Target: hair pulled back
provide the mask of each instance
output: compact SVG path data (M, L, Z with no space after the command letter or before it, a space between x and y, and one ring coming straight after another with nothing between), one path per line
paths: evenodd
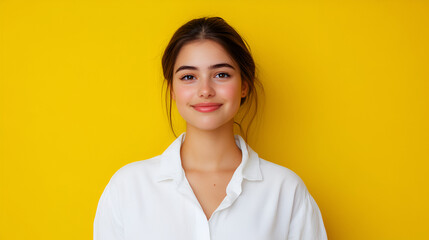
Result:
M171 92L173 84L174 66L178 55L182 47L189 42L196 40L211 40L220 44L237 64L239 66L242 80L248 84L248 92L247 96L241 99L241 105L245 104L248 105L246 110L239 122L235 122L239 127L245 139L247 138L248 128L255 118L258 104L257 92L255 86L262 86L257 79L255 73L255 63L251 54L247 43L241 37L234 28L229 25L225 20L220 17L204 17L191 20L179 28L173 35L164 52L162 59L162 66L164 78L167 85L165 97L165 101L170 127L176 137L172 121L171 111L172 105ZM251 112L246 131L244 134L241 124L248 114Z

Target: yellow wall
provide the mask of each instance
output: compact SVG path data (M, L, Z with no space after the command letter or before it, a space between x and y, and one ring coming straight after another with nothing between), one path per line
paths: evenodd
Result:
M123 165L160 154L173 141L162 107L160 93L162 78L160 63L162 51L175 29L191 18L207 15L221 15L245 37L251 46L266 93L265 108L258 131L248 142L263 158L286 166L302 177L320 207L330 239L429 239L429 187L428 161L429 157L429 35L429 5L427 1L242 1L154 1L93 1L20 1L0 0L0 239L91 239L93 219L99 197L112 174Z

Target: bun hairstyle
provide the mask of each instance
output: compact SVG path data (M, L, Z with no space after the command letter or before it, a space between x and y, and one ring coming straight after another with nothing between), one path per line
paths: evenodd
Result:
M240 69L242 81L245 81L248 85L248 92L247 96L241 99L241 105L247 105L246 109L242 115L239 122L234 121L239 127L244 138L247 139L248 130L256 115L258 104L258 99L255 87L257 84L262 90L262 86L256 78L255 71L255 63L249 49L248 45L235 30L223 19L219 17L202 17L204 18L193 19L186 23L177 30L172 37L165 50L162 59L162 66L164 78L167 85L165 95L165 104L170 127L174 135L176 136L172 122L171 109L172 105L171 92L174 70L176 59L182 47L189 42L196 40L211 40L216 42L221 45L237 64ZM243 131L242 122L248 116L250 116L245 132Z

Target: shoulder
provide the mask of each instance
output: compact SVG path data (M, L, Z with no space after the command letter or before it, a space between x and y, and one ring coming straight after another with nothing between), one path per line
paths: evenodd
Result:
M109 182L110 185L126 185L132 183L140 182L143 180L149 181L156 176L154 175L159 167L161 158L161 155L144 160L142 160L129 163L120 168L114 173Z
M276 185L279 184L283 187L294 189L298 188L302 190L306 190L306 187L302 179L293 171L283 166L269 161L261 158L259 158L260 162L260 167L263 178L267 183Z
M266 181L265 186L277 189L280 194L285 197L293 208L293 213L302 214L298 211L306 211L304 209L314 209L309 212L318 212L318 216L321 214L315 201L308 190L304 182L296 173L289 169L285 167L266 160L260 158L260 165L263 177L263 181Z

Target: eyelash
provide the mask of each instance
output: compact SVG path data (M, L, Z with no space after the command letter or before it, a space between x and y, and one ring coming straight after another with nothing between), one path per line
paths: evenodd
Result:
M227 78L231 76L227 73L223 72L222 72L215 75L223 74L226 76L224 77L222 78Z
M194 76L187 74L189 75L186 75L180 78L182 80L193 80L191 79L187 79L187 77L192 77Z
M188 79L188 77L195 77L192 75L187 74L180 78L182 80L191 80L193 79ZM217 76L221 74L225 76L223 77L219 77L222 78L226 78L230 77L230 74L223 72L219 73L215 75Z

